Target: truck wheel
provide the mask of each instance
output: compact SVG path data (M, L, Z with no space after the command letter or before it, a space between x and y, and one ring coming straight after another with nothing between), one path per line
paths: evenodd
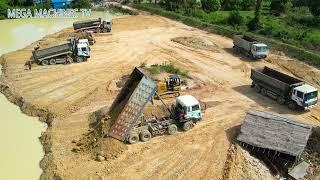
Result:
M151 133L149 131L145 130L146 131L142 131L140 134L140 140L143 142L149 141L151 138Z
M255 84L254 88L257 93L260 93L261 89L261 87L259 85Z
M77 63L81 63L83 60L83 58L81 57L77 57L76 60Z
M176 133L177 131L177 126L174 124L172 124L168 126L168 134L172 135Z
M184 131L186 131L190 130L192 125L191 126L191 122L186 122L182 125L184 126L182 127Z
M41 65L45 66L49 64L48 61L49 60L43 60L42 62L41 60Z
M292 110L295 110L297 107L296 103L294 101L290 101L288 104L288 108Z
M261 94L265 96L267 96L267 90L264 88L261 89Z
M50 59L49 64L51 65L55 65L56 64L56 60L54 59Z
M277 100L278 104L283 105L285 103L285 99L280 96L276 98L278 99Z
M137 133L130 133L128 140L128 141L130 144L134 144L138 142L139 141L139 137Z

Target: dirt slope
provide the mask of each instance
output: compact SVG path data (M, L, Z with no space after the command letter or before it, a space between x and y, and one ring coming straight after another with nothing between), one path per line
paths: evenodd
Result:
M255 107L289 115L299 120L316 125L320 125L320 112L318 107L308 112L293 112L266 97L255 93L250 87L250 68L267 65L306 79L310 83L319 87L320 71L277 53L262 61L252 61L232 52L232 40L218 35L210 34L158 16L140 15L121 18L114 20L112 34L101 34L96 36L97 43L92 46L92 56L88 62L77 64L49 66L34 66L30 72L23 69L24 61L30 58L32 48L35 44L17 52L5 55L2 60L6 73L5 80L17 97L22 96L25 101L40 109L44 109L55 115L50 128L46 131L45 145L51 144L42 165L45 169L42 179L49 179L60 177L64 179L97 179L101 178L140 179L154 178L173 179L271 179L270 173L265 169L256 169L251 167L263 166L259 161L251 157L240 148L231 149L234 136L230 135L234 127L240 125L248 108ZM157 137L146 143L140 143L128 146L126 151L107 161L99 162L92 159L89 153L75 153L71 151L75 146L72 140L79 140L89 129L88 114L105 106L109 106L118 92L115 84L122 76L130 73L134 67L144 62L151 64L171 61L182 68L189 71L190 76L201 86L183 93L189 93L201 100L215 102L213 107L207 109L201 122L190 131L185 133L181 132L175 135ZM44 42L65 37L64 31L47 37ZM197 37L195 41L191 39ZM202 44L192 44L198 42Z

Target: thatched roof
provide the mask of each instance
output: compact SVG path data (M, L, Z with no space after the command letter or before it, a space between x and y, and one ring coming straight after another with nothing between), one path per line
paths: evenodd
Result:
M236 140L249 144L253 146L267 149L276 151L294 156L299 156L303 152L308 140L312 130L312 126L298 122L287 117L279 114L257 110L250 110L247 114L244 122L241 127L240 134Z

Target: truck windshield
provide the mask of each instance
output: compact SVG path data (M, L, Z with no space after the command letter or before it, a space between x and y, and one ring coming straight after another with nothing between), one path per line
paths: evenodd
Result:
M315 91L313 92L312 92L305 94L305 99L308 100L312 99L317 98L318 93L319 92Z
M264 46L258 46L256 47L257 51L258 52L264 52L268 49Z

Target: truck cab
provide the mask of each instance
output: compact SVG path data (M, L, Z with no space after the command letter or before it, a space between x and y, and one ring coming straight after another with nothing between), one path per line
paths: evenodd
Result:
M90 58L90 53L91 49L90 49L88 40L86 39L81 39L78 41L77 48L77 56L82 57L86 59L86 58Z
M178 118L180 122L185 122L193 120L197 121L201 120L202 116L201 111L201 107L199 102L197 99L190 95L186 95L182 96L179 96L176 100L176 111Z
M103 25L102 23L103 28L102 28L104 32L107 31L105 32L110 32L112 27L112 22L110 21L103 21Z
M318 99L317 97L318 93L317 89L309 85L306 84L293 88L291 98L297 105L305 109L306 110L311 108L317 105L317 101Z
M266 58L268 53L267 45L262 43L256 43L258 44L253 44L251 50L251 52L254 58Z

